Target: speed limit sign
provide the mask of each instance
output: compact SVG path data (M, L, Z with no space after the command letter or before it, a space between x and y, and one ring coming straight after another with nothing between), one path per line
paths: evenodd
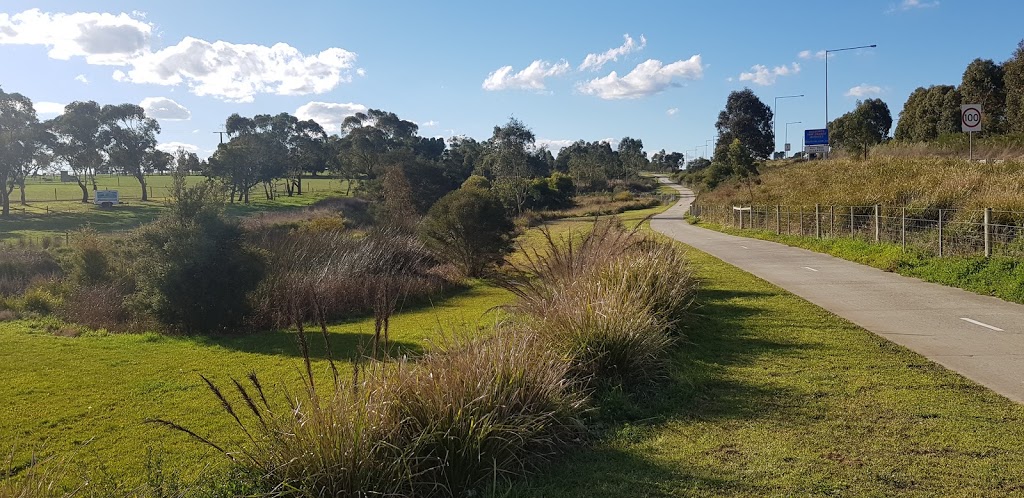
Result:
M982 113L980 104L963 104L961 107L961 116L962 132L977 132L982 130L982 123L981 121Z

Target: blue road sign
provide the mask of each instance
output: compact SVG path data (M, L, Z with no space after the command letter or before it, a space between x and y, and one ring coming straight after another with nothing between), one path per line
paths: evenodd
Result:
M829 144L829 137L827 129L810 129L805 130L804 145L825 145Z

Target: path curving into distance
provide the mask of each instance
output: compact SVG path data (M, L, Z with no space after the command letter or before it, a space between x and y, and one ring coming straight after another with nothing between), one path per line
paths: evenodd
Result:
M827 255L768 241L733 236L691 225L683 219L695 195L688 189L672 184L683 196L673 207L652 219L651 226L654 230L709 254L801 297L890 341L908 348L1016 402L1024 402L1024 306L887 272ZM658 178L663 183L671 183L664 178Z

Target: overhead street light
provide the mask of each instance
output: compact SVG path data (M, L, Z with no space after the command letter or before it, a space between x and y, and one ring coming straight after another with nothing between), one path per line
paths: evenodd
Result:
M795 121L797 122L787 122L785 125L785 143L784 147L789 144L788 141L788 126L792 124L800 124L803 122L799 121Z
M773 116L773 152L777 150L777 129L776 125L777 111L777 103L779 99L796 98L805 96L801 94L799 95L794 95L782 96L774 97Z
M866 48L874 48L878 46L875 44L861 46L836 49L831 49L825 50L825 118L826 116L825 124L825 128L828 129L829 120L828 105L828 57L830 53L844 51L861 49Z

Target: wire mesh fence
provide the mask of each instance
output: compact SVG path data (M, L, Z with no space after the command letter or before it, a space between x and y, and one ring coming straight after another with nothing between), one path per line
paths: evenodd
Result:
M880 205L868 206L714 206L693 204L690 214L709 221L742 229L761 230L780 234L824 238L851 238L870 242L899 244L904 248L913 248L935 256L1002 256L1018 258L1024 257L1024 212L1009 211L897 207Z

